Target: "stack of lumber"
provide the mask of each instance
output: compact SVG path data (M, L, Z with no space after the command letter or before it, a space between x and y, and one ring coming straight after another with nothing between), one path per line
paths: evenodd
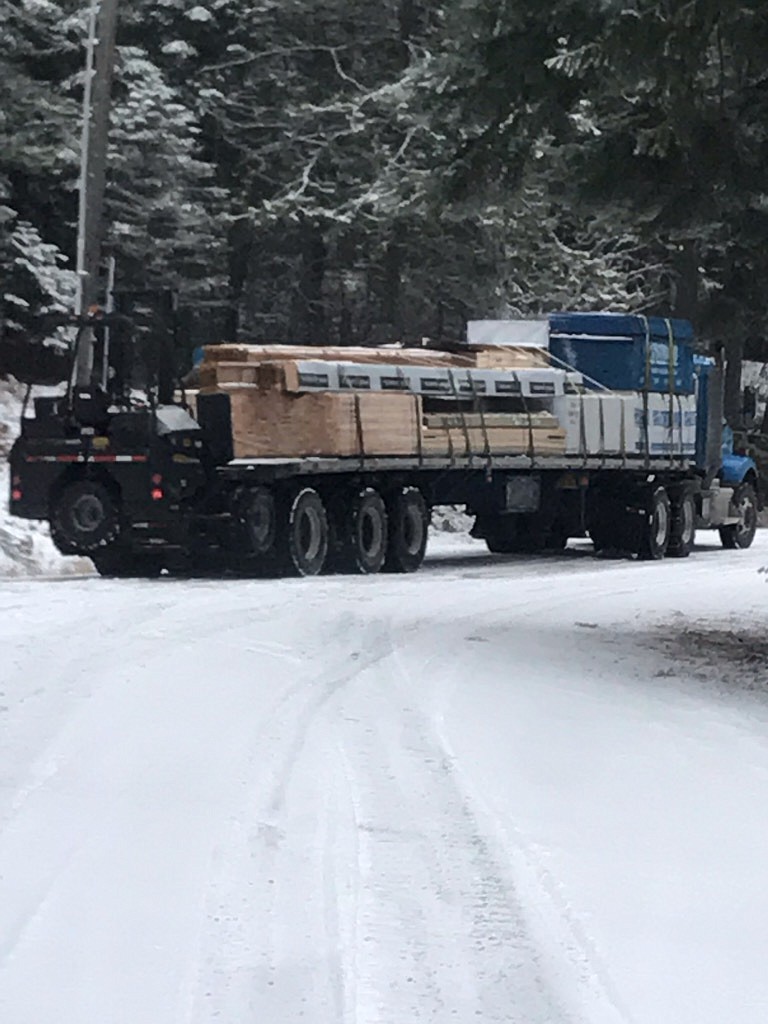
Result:
M302 360L405 366L449 367L487 369L510 369L544 367L549 365L548 353L544 350L506 347L491 347L474 350L467 349L457 352L447 352L429 349L294 346L266 345L228 345L207 346L199 374L199 387L214 387L221 384L238 383L260 384L259 369L263 364L289 364Z
M465 350L459 353L420 349L327 348L284 346L221 345L208 347L200 371L200 395L225 392L230 398L234 454L236 458L388 456L498 454L564 452L565 436L554 417L546 413L476 413L424 414L422 399L416 394L392 392L299 392L297 362L301 360L405 366L510 369L548 366L544 355L532 349L493 349Z
M529 415L525 413L500 413L428 414L423 417L422 436L422 450L424 454L465 456L489 453L496 454L534 453L539 454L562 454L565 450L565 434L552 414L545 412L536 412Z
M276 388L263 389L245 384L230 384L219 387L230 396L234 457L241 458L330 456L337 457L361 456L416 455L418 448L421 408L418 397L402 394L295 394Z

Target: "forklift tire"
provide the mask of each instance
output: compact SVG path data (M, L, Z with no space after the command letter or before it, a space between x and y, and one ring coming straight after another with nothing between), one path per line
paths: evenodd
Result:
M384 501L377 489L366 487L352 496L352 500L337 504L333 518L332 532L334 539L329 560L331 570L343 574L375 574L382 570L387 553L388 543L388 517Z
M417 571L423 563L427 546L430 517L428 508L421 491L414 487L405 487L391 495L388 501L389 533L384 571L395 573L411 573Z
M120 533L120 521L116 503L107 488L98 481L82 480L68 484L54 500L50 516L51 536L58 550L65 554L90 554L114 542Z
M745 549L750 547L755 537L758 521L758 505L757 496L754 488L751 484L745 483L736 488L730 505L738 514L740 519L739 523L721 527L719 531L722 546L727 549Z
M696 523L696 506L694 496L689 492L685 492L672 502L672 519L670 540L666 556L681 558L688 557L693 549L695 541Z
M285 575L302 577L318 575L322 572L328 555L329 545L329 523L325 506L318 492L308 487L300 490L292 496L278 522L277 546L279 555L279 568Z

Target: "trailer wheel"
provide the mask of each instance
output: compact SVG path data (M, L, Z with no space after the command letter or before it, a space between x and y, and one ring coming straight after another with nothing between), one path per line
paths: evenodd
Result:
M329 542L329 525L325 506L318 492L312 488L305 488L295 494L289 504L278 534L281 568L287 575L300 576L311 576L319 574L323 568L328 554Z
M758 505L756 493L754 487L750 484L745 483L736 488L731 502L731 506L739 517L739 523L721 527L719 530L722 546L727 549L745 549L750 547L756 535L758 515Z
M366 487L348 499L338 501L332 517L332 532L333 540L330 558L332 571L347 574L376 574L382 569L387 554L388 536L388 516L384 500L376 488Z
M248 554L262 557L271 553L274 549L277 532L277 513L274 495L267 487L257 486L246 490L239 496L237 504L237 515L242 525L246 548Z
M414 487L406 487L394 494L388 502L389 514L389 537L384 568L386 572L401 573L411 573L417 571L423 562L427 546L429 525L429 511L421 491Z
M82 480L67 485L55 499L51 510L50 519L51 536L57 548L64 554L90 554L111 543L118 537L120 529L119 513L115 502L105 486L98 481Z
M679 498L672 503L672 513L671 532L667 555L671 557L688 557L694 547L696 526L696 508L694 496L689 492L684 492Z
M656 487L650 494L648 498L646 512L641 518L638 554L640 558L648 560L656 560L664 558L669 546L672 527L672 517L670 500L664 487Z

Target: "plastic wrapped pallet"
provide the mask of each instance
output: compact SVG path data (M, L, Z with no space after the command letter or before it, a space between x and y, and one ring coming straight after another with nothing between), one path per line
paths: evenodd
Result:
M553 410L565 433L565 449L568 454L587 456L620 455L635 458L646 454L646 443L651 456L656 457L672 454L676 456L691 456L695 453L696 433L696 403L693 396L672 396L672 414L670 414L670 396L652 392L644 397L641 393L591 392L580 395L567 395L552 401ZM645 419L647 407L648 433L646 442Z

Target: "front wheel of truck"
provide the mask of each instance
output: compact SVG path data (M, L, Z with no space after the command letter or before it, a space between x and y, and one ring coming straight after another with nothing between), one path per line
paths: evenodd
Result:
M736 488L731 503L731 508L734 514L739 516L739 523L721 527L719 531L722 545L725 549L749 548L754 540L758 523L758 501L754 487L750 484L745 483Z

